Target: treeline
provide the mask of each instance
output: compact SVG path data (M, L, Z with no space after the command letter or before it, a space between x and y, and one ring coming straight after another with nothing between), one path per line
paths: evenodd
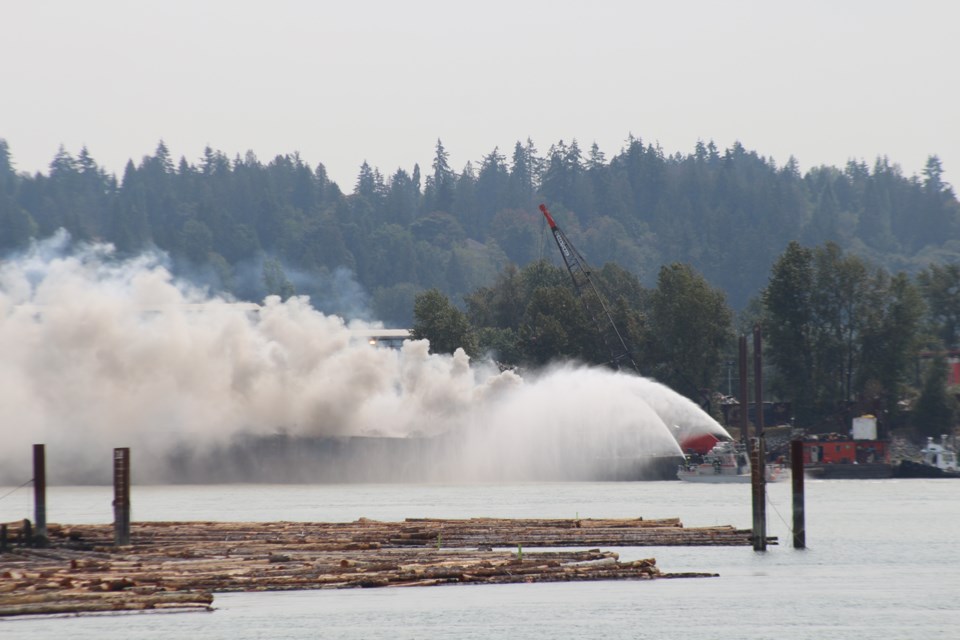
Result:
M162 141L152 155L127 164L120 179L102 170L84 147L76 157L61 148L46 174L18 174L8 145L0 139L0 250L16 250L63 227L77 240L103 240L130 254L154 246L169 252L176 268L240 298L257 300L267 293L308 293L324 311L346 312L343 285L352 273L371 298L372 314L392 325L409 326L415 293L435 287L455 300L490 282L509 264L524 266L543 258L555 259L548 233L535 205L544 200L592 264L615 263L650 287L663 264L682 263L705 275L711 285L724 291L731 306L741 310L767 282L770 266L792 239L810 247L829 242L895 272L916 273L927 264L960 262L960 207L936 157L930 157L922 176L905 177L898 166L881 157L873 166L851 161L845 168L819 167L802 174L793 158L781 166L737 144L724 151L700 142L691 154L671 154L631 136L609 160L594 144L585 154L576 142L554 144L542 155L531 141L516 144L509 156L495 149L475 163L454 171L440 141L430 169L399 169L387 177L364 162L349 194L329 179L322 164L312 168L296 154L279 156L264 164L251 153L231 159L209 147L197 162L175 161Z
M769 397L792 402L795 424L816 431L847 431L852 416L874 413L884 428L913 427L919 435L951 433L960 417L959 388L948 389L945 347L957 349L960 338L960 264L932 265L913 278L888 272L829 243L811 249L794 242L775 260L766 286L736 323L723 293L688 265L677 263L661 267L654 288L645 288L635 276L612 263L593 273L594 283L605 292L609 314L626 342L641 373L655 378L717 413L722 395L736 389L735 336L747 334L758 324L765 335L766 383ZM435 288L416 296L413 336L430 340L433 351L452 352L461 347L473 356L490 357L505 367L541 366L552 361L576 360L591 364L611 364L618 354L600 339L609 322L604 317L597 326L576 296L566 270L539 261L521 269L507 268L491 286L482 287L467 296L464 312Z
M594 274L643 371L701 402L704 390L723 389L736 335L761 322L768 337L771 394L793 402L799 424L823 424L855 406L879 413L892 424L927 411L925 428L935 430L956 417L944 388L945 368L935 355L960 346L960 206L936 156L929 159L921 177L907 177L889 160L815 168L802 175L793 159L781 166L737 144L721 152L712 144L698 144L692 153L669 155L633 136L608 160L595 144L585 155L576 143L556 143L541 155L531 141L516 144L509 158L497 150L455 172L440 141L428 171L399 169L387 178L364 162L349 194L329 179L322 164L310 168L296 153L261 162L251 153L232 159L208 147L198 162L174 161L164 143L138 163L128 162L120 179L101 169L85 148L75 157L61 148L46 174L18 174L8 145L0 139L0 251L13 252L63 227L78 241L108 241L125 255L156 247L168 252L176 270L241 299L260 300L265 294L308 294L322 310L348 314L367 304L375 317L429 336L435 349L449 351L461 345L476 354L491 352L505 365L541 364L564 357L600 364L609 356L597 330L582 312L536 204L547 202L561 226L593 265L606 265ZM920 353L929 353L933 366L917 366Z

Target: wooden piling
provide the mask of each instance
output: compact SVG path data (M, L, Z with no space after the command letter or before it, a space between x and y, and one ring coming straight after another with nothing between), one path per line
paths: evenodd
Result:
M747 340L745 335L741 335L739 339L739 365L738 369L739 385L739 424L741 431L741 442L745 447L749 441L749 418L748 414L749 400L747 348Z
M120 546L130 545L130 448L114 448L114 519L115 545Z
M41 444L33 444L33 471L35 518L35 534L40 542L47 537L46 515L46 485L45 462L45 445Z
M762 335L760 325L755 326L753 335L754 341L753 347L754 351L754 380L755 426L756 436L760 438L764 437L763 393L762 354Z
M753 546L755 551L766 551L766 459L763 409L762 336L760 325L756 325L753 332L755 427L756 436L752 441L751 451L754 457L751 461L752 471Z
M798 549L805 549L805 514L803 446L801 439L791 440L791 465L793 505L793 548Z
M755 437L751 439L750 453L752 500L752 514L753 518L752 535L753 547L755 551L766 551L767 544L765 508L765 461L764 438Z

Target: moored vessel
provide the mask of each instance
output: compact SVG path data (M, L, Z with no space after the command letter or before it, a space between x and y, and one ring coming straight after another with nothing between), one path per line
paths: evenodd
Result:
M877 434L877 422L875 416L866 415L854 418L850 435L844 435L835 433L812 435L803 440L803 455L806 475L820 479L873 479L894 477L895 465L890 462L890 448L888 440L879 438Z
M749 483L751 479L751 468L748 454L745 449L730 441L719 441L705 455L691 454L677 472L677 476L680 480L705 483ZM789 471L784 465L769 463L765 465L766 482L775 482L783 479Z
M897 469L896 476L902 478L960 478L960 468L958 464L956 451L948 443L947 435L942 435L940 444L935 442L932 437L928 437L925 447L920 450L920 461L902 460Z

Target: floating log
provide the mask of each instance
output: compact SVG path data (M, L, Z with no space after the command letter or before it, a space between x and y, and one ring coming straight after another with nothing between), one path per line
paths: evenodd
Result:
M695 577L714 575L706 573L663 574L653 558L624 562L614 552L598 550L603 546L750 545L750 532L729 527L686 528L677 520L561 520L479 518L462 520L412 519L401 522L383 522L365 519L349 523L300 523L145 522L131 524L130 545L114 546L112 525L47 525L48 548L19 547L0 555L0 616L176 608L209 610L214 592L422 586L433 585ZM558 547L586 547L582 550L533 551L529 548Z
M383 522L363 518L349 523L277 522L273 523L171 522L135 523L131 528L131 545L174 545L188 553L189 545L215 540L284 545L295 544L305 549L350 550L440 545L445 548L539 546L693 546L748 545L752 544L750 530L724 526L686 528L677 519L647 520L641 519L501 519L497 518L445 519L409 519L402 522ZM104 525L48 525L48 536L62 545L103 550L111 546L112 541ZM18 523L9 526L15 534L18 530ZM776 538L770 537L767 542L776 544Z

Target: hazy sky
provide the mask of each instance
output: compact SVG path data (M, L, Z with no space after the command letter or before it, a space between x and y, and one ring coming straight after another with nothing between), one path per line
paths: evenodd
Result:
M886 155L908 174L920 173L928 155L938 154L955 187L960 181L960 3L945 0L772 2L768 0L567 2L489 0L471 4L434 0L344 2L260 1L4 0L0 15L0 137L7 140L19 171L45 171L61 143L75 156L84 144L103 167L120 174L127 159L138 161L164 139L172 154L196 163L207 145L232 157L252 149L262 161L297 150L312 167L321 161L345 191L350 191L364 159L388 177L398 168L429 167L437 138L442 139L455 170L499 147L508 157L516 141L531 137L542 154L555 141L577 139L584 151L595 141L609 158L630 134L661 145L666 153L690 153L699 138L725 148L735 141L782 164L793 154L804 168Z

